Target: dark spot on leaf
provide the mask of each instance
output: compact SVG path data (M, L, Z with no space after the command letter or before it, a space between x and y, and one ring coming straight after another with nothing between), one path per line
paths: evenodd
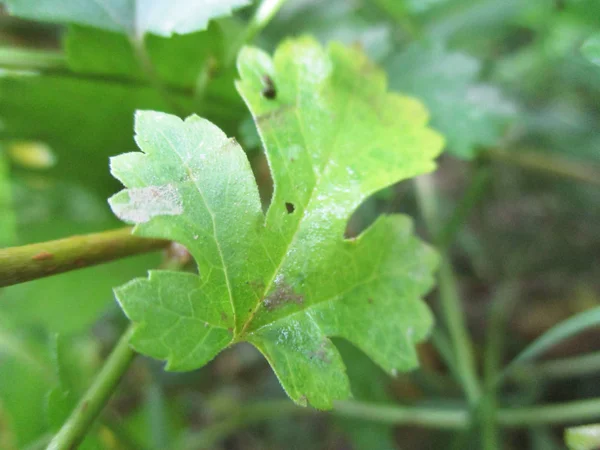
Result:
M53 258L55 256L54 255L48 252L44 251L42 251L32 257L32 260L39 261L49 260Z
M286 209L288 214L292 214L295 210L295 207L293 203L287 202L285 204Z
M229 333L233 333L233 329L234 328L230 327L227 329Z
M373 304L373 299L371 298L369 298L368 301L369 304Z
M277 94L275 86L273 81L270 76L266 75L264 75L262 79L264 87L263 88L261 92L264 97L268 99L275 99Z
M263 304L267 310L271 311L286 304L293 303L300 305L304 303L304 296L296 293L290 285L284 282L276 283L276 289L263 300Z
M83 403L81 407L82 412L84 412L88 409L89 403L90 402L87 401L83 402Z
M220 312L220 316L223 321L227 321L228 317L226 313L222 312Z

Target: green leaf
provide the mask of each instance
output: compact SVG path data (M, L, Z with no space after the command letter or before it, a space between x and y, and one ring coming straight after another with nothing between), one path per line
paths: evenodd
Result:
M266 218L262 211L256 183L245 155L240 146L207 120L192 115L184 121L161 112L139 112L136 117L136 141L144 153L131 153L112 158L112 172L127 188L110 199L112 209L121 219L136 224L135 234L166 237L184 244L198 263L199 275L153 270L147 279L137 279L114 291L125 313L137 325L131 343L141 353L167 361L167 369L182 371L201 367L224 348L245 340L257 347L269 361L288 395L298 404L330 409L334 400L349 397L350 390L341 357L329 338L336 335L352 342L389 373L412 369L418 364L414 344L425 338L433 322L430 311L420 298L431 286L436 254L412 235L409 218L397 215L380 218L357 239L343 239L344 229L351 214L369 195L393 183L434 169L433 158L441 151L442 138L426 127L427 113L418 101L386 92L385 76L358 50L332 44L326 52L314 40L306 38L282 43L272 59L259 49L245 48L237 61L241 77L236 86L250 108L266 148L275 188Z
M481 69L477 60L465 54L457 52L449 53L439 45L415 43L389 59L386 66L389 73L391 87L402 92L419 97L432 112L432 126L440 130L447 137L448 151L456 156L467 159L473 158L479 146L496 145L501 137L506 126L515 115L515 106L502 97L499 90L492 86L478 83L477 79Z
M593 450L600 447L600 424L596 424L594 425L590 425L567 428L565 432L565 442L570 450Z
M600 65L600 34L596 34L591 37L585 41L581 49L584 56L591 62L596 65Z
M211 19L231 14L232 10L250 4L250 0L218 0L202 1L180 0L104 0L96 1L64 0L58 3L51 0L5 0L12 15L27 19L64 24L78 24L126 34L132 36L141 36L148 33L164 36L170 36L174 34L186 34L205 29Z

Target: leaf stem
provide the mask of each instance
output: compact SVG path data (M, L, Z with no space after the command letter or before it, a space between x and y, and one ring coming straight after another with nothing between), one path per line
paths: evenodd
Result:
M392 425L415 426L434 429L465 430L471 426L469 408L462 406L447 408L436 408L428 406L415 406L385 405L354 401L335 402L335 409L330 412L331 415L362 419L368 421ZM306 415L325 414L314 409L297 406L287 399L252 403L236 408L227 414L227 418L211 425L196 433L191 433L186 436L181 447L185 449L213 448L215 444L238 429L273 418L278 418L291 414ZM592 420L600 417L600 399L583 400L524 408L505 408L497 410L498 425L508 428L525 428L535 425L547 425Z
M246 29L244 37L244 42L250 42L264 29L287 0L262 0L255 12Z
M470 182L465 192L456 207L455 207L451 216L439 232L436 239L437 247L440 251L446 251L452 244L457 233L468 218L473 209L479 202L487 191L491 178L491 173L489 167L485 166L478 166L471 177Z
M46 450L64 450L76 448L83 439L96 418L102 410L128 368L135 355L134 351L129 347L129 341L133 328L129 326L109 356L95 380L62 427L49 444Z
M62 52L28 49L13 47L0 47L0 67L12 69L33 70L41 70L62 69L66 68L66 57Z
M473 406L477 404L481 393L475 365L475 360L465 320L464 313L457 287L455 277L450 264L444 256L438 274L438 285L440 302L445 323L447 327L454 353L454 362L464 391L470 404ZM429 174L416 178L415 182L417 199L430 236L438 236L437 224L439 223L437 201L433 180Z
M485 158L503 163L515 165L523 168L546 173L556 176L570 179L600 186L600 168L593 165L579 163L562 157L549 155L538 152L509 152L498 149L488 149L484 154Z
M58 240L15 247L0 249L0 287L7 286L98 264L133 255L165 248L170 242L165 240L141 238L132 235L130 226L120 229L84 235L74 236Z
M517 298L517 283L507 282L499 287L492 300L489 314L484 355L484 392L480 401L481 418L480 420L482 449L487 450L495 450L501 448L498 433L497 411L498 403L496 386L494 382L501 366L505 334L505 326L512 307Z
M557 379L567 378L587 375L600 371L600 351L588 354L580 355L561 359L545 361L535 364L531 364L521 366L514 370L510 375L515 381L538 379L538 378Z

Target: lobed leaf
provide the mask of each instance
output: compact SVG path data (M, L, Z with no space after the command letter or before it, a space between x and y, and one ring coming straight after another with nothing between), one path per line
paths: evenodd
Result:
M351 214L368 196L390 184L434 169L433 159L443 146L441 137L426 127L427 113L417 100L386 92L385 74L370 63L361 51L334 44L326 51L312 39L306 38L284 42L272 58L258 49L246 48L240 53L238 89L252 113L264 145L274 181L274 194L267 212L263 214L254 177L242 148L210 122L193 115L184 121L168 114L146 111L136 113L136 140L142 151L112 158L111 171L127 188L109 199L116 216L135 224L135 234L173 239L185 245L198 263L199 275L153 270L147 279L136 279L114 291L124 311L137 326L131 344L143 354L166 360L169 370L191 370L202 366L226 347L241 341L250 342L265 355L291 399L300 404L330 409L334 400L349 397L350 389L343 362L330 337L342 337L353 343L390 374L417 366L415 344L426 337L432 324L431 312L419 298L432 286L432 271L437 261L434 251L413 236L409 219L398 215L382 217L356 239L344 239L344 229Z

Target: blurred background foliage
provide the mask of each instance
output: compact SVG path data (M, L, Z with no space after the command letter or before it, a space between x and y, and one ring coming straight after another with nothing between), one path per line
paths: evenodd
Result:
M600 1L590 0L289 0L254 42L269 51L289 35L312 34L324 43L333 40L360 46L388 72L390 89L420 98L430 110L432 126L447 136L447 149L432 180L437 188L440 223L448 224L439 237L453 263L478 361L484 360L484 343L496 292L509 284L515 287L502 329L506 360L557 322L599 304L600 296L600 44ZM268 202L272 182L250 117L234 87L236 54L243 42L254 5L212 22L205 31L170 37L146 36L147 60L141 59L124 35L80 25L61 26L18 19L4 12L0 17L0 246L6 247L119 227L105 199L120 188L108 172L108 157L135 149L132 133L135 109L154 109L186 116L194 112L211 120L241 142L251 160L264 200ZM268 408L234 415L248 401L283 398L283 393L266 362L250 346L239 346L224 353L202 371L185 374L164 373L159 363L139 357L83 448L393 449L477 448L473 436L316 415L289 416ZM0 290L0 449L41 448L66 417L122 330L124 321L114 301L111 288L160 265L163 254L139 256ZM340 342L357 400L450 406L463 398L459 386L448 372L442 352L429 343L421 347L422 369L392 381L351 345ZM510 381L498 396L501 405L525 405L600 396L597 380L600 333L592 330L553 349L545 358L558 359L589 353L594 358L560 373L531 368ZM438 242L421 221L413 184L403 183L378 194L361 206L350 222L348 234L356 234L382 213L401 211L416 217L418 231ZM502 433L502 448L563 449L560 428L538 427Z

